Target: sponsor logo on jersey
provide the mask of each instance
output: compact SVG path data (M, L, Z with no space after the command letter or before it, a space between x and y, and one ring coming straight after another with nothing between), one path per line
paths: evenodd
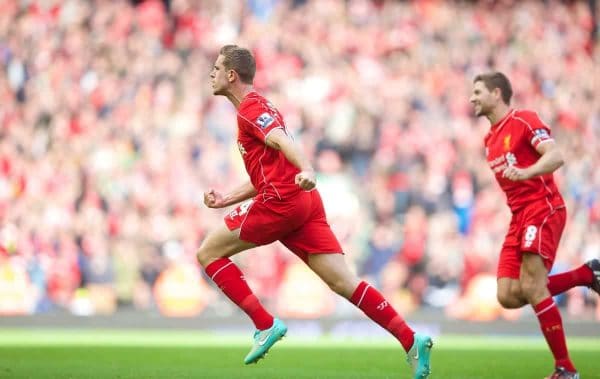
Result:
M534 131L534 136L531 141L532 144L538 143L543 141L550 140L551 138L547 130L545 129L537 129L535 130Z
M273 123L274 119L269 113L263 113L256 119L256 123L262 128L260 129L264 129L266 128Z
M511 152L507 152L509 153L506 153L506 161L508 165L509 166L513 166L517 164L517 160L515 155Z

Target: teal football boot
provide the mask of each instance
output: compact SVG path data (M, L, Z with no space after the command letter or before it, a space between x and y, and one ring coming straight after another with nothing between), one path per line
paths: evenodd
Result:
M428 336L420 334L414 334L414 341L413 345L407 354L407 361L412 368L413 372L413 379L423 379L428 377L431 372L430 359L431 349L433 345L432 339Z
M284 337L287 331L287 326L282 321L275 317L273 324L269 329L263 330L256 330L254 334L254 344L252 349L245 358L244 363L247 364L256 363L265 356L270 348L277 342Z

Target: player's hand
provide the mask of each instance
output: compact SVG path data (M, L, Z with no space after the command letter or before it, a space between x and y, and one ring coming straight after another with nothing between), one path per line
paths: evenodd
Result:
M316 181L315 172L313 171L302 171L295 176L295 183L305 190L312 190L316 185Z
M508 166L503 172L503 177L508 179L512 181L520 181L529 179L531 176L526 169L524 169L512 166Z
M214 190L215 189L211 189L207 192L204 192L204 203L207 207L212 208L223 208L225 205L222 195Z

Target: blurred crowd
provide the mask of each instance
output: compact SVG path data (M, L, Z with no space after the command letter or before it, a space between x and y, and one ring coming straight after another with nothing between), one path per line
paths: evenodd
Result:
M123 306L175 315L194 315L206 309L223 315L234 311L225 297L215 291L195 262L195 251L206 234L229 210L209 210L202 205L203 190L214 188L224 193L247 179L236 145L236 111L225 98L212 96L208 76L221 45L232 43L251 48L257 60L256 88L280 109L290 130L319 171L318 183L331 223L356 273L377 285L405 314L424 307L438 308L452 318L485 319L520 316L500 310L495 299L495 266L511 215L483 155L483 138L490 126L486 119L476 119L468 102L474 75L493 69L501 70L513 81L513 107L534 109L549 124L567 163L554 175L568 205L568 221L553 271L564 271L600 255L600 48L597 36L599 6L593 1L492 1L278 0L174 0L170 1L80 0L5 0L0 2L0 314L21 314L66 309L78 314L109 313ZM287 316L310 317L353 314L354 310L325 289L297 258L277 243L235 256L258 296L273 310ZM583 287L559 297L569 315L600 319L599 297Z

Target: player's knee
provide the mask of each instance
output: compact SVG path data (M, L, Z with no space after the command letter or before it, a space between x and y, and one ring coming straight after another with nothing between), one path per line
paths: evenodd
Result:
M208 266L214 259L211 254L209 249L207 248L206 244L203 243L198 249L196 253L196 257L199 264L204 267Z
M513 302L512 298L506 293L502 292L498 292L497 295L497 299L501 306L508 309L512 308Z
M344 297L352 296L351 295L351 293L353 289L350 288L348 282L342 278L335 278L337 279L329 280L326 282L330 289L336 293Z
M510 309L519 308L523 305L518 296L514 292L508 291L497 291L497 299L501 306L506 309Z

